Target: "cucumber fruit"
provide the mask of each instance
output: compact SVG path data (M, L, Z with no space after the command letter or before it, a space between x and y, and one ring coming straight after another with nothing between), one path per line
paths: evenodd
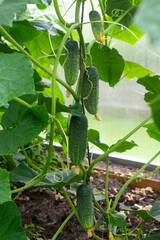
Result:
M69 156L72 163L77 166L84 160L86 152L87 147L88 133L88 121L85 115L83 113L80 117L76 116L72 116L70 121L69 134Z
M84 103L85 107L90 114L96 115L98 110L99 91L99 79L98 72L96 68L92 66L93 67L86 67L86 69L84 73L83 80L83 93Z
M86 184L82 184L78 187L77 192L77 213L80 220L81 226L85 229L91 229L93 227L94 217L94 209L92 203L92 190L90 186L91 185Z
M89 18L91 22L92 31L94 36L97 41L101 42L101 37L105 36L104 35L103 25L102 22L93 22L96 21L102 21L101 18L101 17L98 11L94 10L92 10L89 14Z
M64 70L66 82L71 86L74 85L77 79L78 73L79 64L78 51L78 42L74 40L68 40L65 46L66 48L65 55L65 59Z

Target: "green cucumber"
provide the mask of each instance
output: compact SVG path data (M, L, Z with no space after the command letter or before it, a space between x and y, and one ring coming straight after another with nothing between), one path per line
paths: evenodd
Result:
M84 73L83 80L83 93L84 103L85 107L90 114L96 115L98 110L99 91L99 79L98 72L96 68L92 66L93 67L87 67Z
M65 59L64 70L66 82L71 86L74 85L77 79L78 73L79 64L78 51L78 42L74 40L68 40L65 46L66 48L65 55Z
M85 157L87 147L88 133L88 121L85 115L83 113L80 117L76 116L72 116L71 118L69 132L69 156L72 163L77 166L81 164Z
M77 213L82 227L87 230L87 229L91 229L93 227L94 217L94 209L92 203L92 190L89 184L83 184L79 186L77 190Z
M102 22L93 22L96 21L102 21L101 18L101 17L98 11L94 10L92 10L89 14L89 18L91 22L92 31L94 36L97 41L101 42L100 34L101 32L101 36L105 36L104 35L103 25Z

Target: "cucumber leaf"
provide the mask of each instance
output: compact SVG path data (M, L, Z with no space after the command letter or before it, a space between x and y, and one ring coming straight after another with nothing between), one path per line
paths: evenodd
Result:
M144 210L134 210L130 208L126 207L128 206L122 205L119 207L122 209L133 213L136 214L144 220L147 221L155 219L150 215L148 211Z
M129 23L131 24L127 27L129 28L125 28L115 24L114 28L113 26L112 28L108 33L109 36L116 39L126 42L132 45L132 46L144 35L144 31L140 30L137 25L134 24L136 23ZM107 20L111 22L113 22L113 20L109 17L107 15ZM111 25L111 24L112 23L108 24Z
M0 131L0 143L1 141L0 150L0 155L5 155L14 154L18 152L19 147L25 144L26 144L35 137L47 127L48 123L48 114L45 107L43 106L36 106L29 109L24 106L18 102L12 101L10 105L4 114L2 118L2 123L3 130Z
M127 141L123 142L118 148L115 148L117 149L113 151L120 153L125 152L128 150L130 150L135 147L138 146L133 140L129 142ZM111 147L112 147L118 143L119 141L120 143L120 139L117 143L112 145Z
M134 77L139 78L145 77L147 75L154 75L155 73L151 71L150 70L145 68L141 65L134 62L129 61L125 61L125 65L123 73L127 79L133 79Z
M149 212L145 210L133 210L124 205L121 205L120 208L136 214L140 217L145 221L154 220L160 221L160 201L155 201L152 206L151 210Z
M160 238L160 234L154 234L156 235L152 235L148 237L141 239L142 240L159 240Z
M11 193L9 181L9 174L6 170L0 169L0 187L1 185L0 190L0 204L2 204L4 202L11 200Z
M147 129L147 132L150 138L152 138L160 142L160 131L155 124L156 123L150 123L143 126Z
M20 223L21 219L19 210L15 203L13 201L9 201L2 204L0 204L0 240L18 240L27 240L27 238L23 229L20 225Z
M160 95L158 95L155 99L154 97L154 101L150 103L150 106L151 108L154 121L159 130L160 130Z
M115 48L111 49L108 47L104 45L102 46L96 42L92 47L91 49L92 63L97 69L99 74L99 79L105 82L108 82L111 87L114 87L119 81L121 76L124 69L124 60L122 56L121 56Z
M73 105L69 105L69 107L68 107L65 105L60 103L59 99L57 99L56 102L56 113L64 112L69 113L70 113L74 116L81 116L82 112L82 107L80 103L78 102L77 102ZM52 98L49 96L43 93L41 93L39 94L38 103L39 105L43 105L45 102L46 107L48 112L50 113L51 109L51 102Z
M46 174L46 176L38 183L34 186L51 186L55 188L60 188L63 186L65 186L71 183L77 182L81 180L82 176L80 173L80 175L76 175L74 172L74 169L70 170L58 171ZM22 162L15 168L10 172L10 180L18 182L27 183L40 174L34 170L30 168L23 162Z
M153 76L147 75L149 76L146 76L137 80L137 83L143 85L145 88L147 90L154 94L159 95L160 91L160 76L158 75Z
M4 105L4 104L15 97L17 97L21 96L25 94L34 94L35 90L34 89L34 85L33 72L32 65L29 59L23 55L19 53L14 53L10 54L0 53L0 74L1 78L0 85L0 106Z
M26 10L27 8L27 4L32 3L41 3L41 1L39 0L15 0L9 1L11 0L4 0L6 1L2 1L0 7L0 25L7 26L12 26L12 23L16 13L19 13Z
M106 152L109 147L107 144L103 143L100 139L100 135L98 131L93 129L89 129L88 132L88 141L93 144L99 148L103 151Z
M103 0L104 6L105 6L106 14L110 16L115 21L125 12L129 9L131 10L124 16L120 22L122 24L126 26L128 26L130 22L134 21L133 20L133 17L137 9L137 6L140 2L140 0L136 1L136 4L132 3L132 1L128 0ZM129 8L133 7L132 8L132 9Z

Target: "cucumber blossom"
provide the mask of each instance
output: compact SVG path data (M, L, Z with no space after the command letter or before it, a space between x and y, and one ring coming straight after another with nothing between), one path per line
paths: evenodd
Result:
M85 115L83 113L80 117L76 116L72 116L71 118L69 130L69 156L72 163L77 166L78 165L84 160L86 152L87 147L88 133L88 121Z
M79 186L77 190L77 213L80 220L81 226L85 229L91 229L93 227L94 217L94 209L92 203L92 190L89 184L83 184Z
M78 42L74 40L68 40L65 46L66 47L65 54L65 59L64 70L66 82L71 86L74 85L77 79L78 73L79 64L78 51Z
M92 10L89 14L89 18L91 22L92 31L94 36L97 41L101 42L101 37L105 36L104 35L103 25L101 21L100 23L101 20L102 22L101 17L98 11ZM100 21L98 22L93 22L95 21Z
M85 107L90 114L96 115L98 110L99 91L99 79L98 72L96 68L92 66L93 67L87 67L84 73L83 80L83 93L84 103Z

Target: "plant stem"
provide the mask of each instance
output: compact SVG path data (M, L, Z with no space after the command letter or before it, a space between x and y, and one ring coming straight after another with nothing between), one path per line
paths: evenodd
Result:
M77 27L77 30L80 40L82 52L82 57L83 59L81 60L85 60L86 58L85 45L85 44L82 32L80 27Z
M85 115L85 110L83 98L83 70L84 72L83 66L82 51L82 45L80 40L80 81L81 97L81 101L83 112ZM82 0L82 7L81 20L81 24L83 23L84 9L84 0ZM78 32L81 34L82 37L82 27L84 25L81 25L81 27L80 27Z
M144 126L144 124L148 122L152 117L152 115L151 115L148 117L142 122L131 131L123 138L120 140L115 144L110 147L109 150L108 150L103 154L96 159L92 162L88 169L88 174L89 176L95 164L102 160L104 158L112 152L113 152L123 143L131 136L142 127Z
M55 84L56 82L56 78L57 70L61 53L64 47L65 43L73 29L78 26L76 25L72 25L72 27L68 29L68 30L64 36L62 40L57 54L56 57L53 70L52 79L52 104L51 115L55 116L56 108L56 88ZM54 137L54 120L51 124L50 134L49 147L47 160L45 166L43 170L43 174L47 173L47 170L50 164L50 162L52 158L52 149Z
M94 5L92 0L90 0L90 2L92 10L94 10Z
M53 0L55 10L58 18L63 25L69 28L70 28L72 24L67 23L62 16L59 9L58 1L57 0Z
M144 219L140 227L136 237L135 240L138 240L142 230L146 222Z
M23 187L13 190L11 190L11 194L18 193L16 192L21 192L31 187L32 187L42 180L44 178L44 174L43 176L41 172L39 175L38 175L33 179L31 181L33 180L33 182L25 184ZM34 181L34 180L36 177L37 179Z
M28 108L31 108L32 106L23 100L17 97L16 97L12 99L20 103Z
M64 221L58 229L57 232L56 232L51 240L55 240L66 224L75 213L75 210L70 213L70 214Z
M98 0L100 8L101 8L101 11L103 16L103 20L106 21L107 21L106 15L105 12L103 5L102 0Z
M52 72L48 69L46 68L34 58L26 51L23 48L23 47L16 42L5 30L1 25L0 27L0 31L5 38L13 44L26 56L37 66L45 72L50 76L52 76ZM68 90L72 95L75 99L77 102L79 99L72 88L66 83L60 79L61 78L56 77L57 82L58 82Z
M105 194L107 209L109 205L109 203L108 190L108 186L109 172L109 157L107 154L106 161L106 174L105 179L106 177L105 182Z
M72 202L64 188L61 188L61 189L69 204L73 211L75 211L75 208ZM76 216L76 213L75 214Z
M106 216L106 213L96 200L94 194L92 196L93 202L94 204L97 208L102 214L106 221L107 223L108 220Z
M115 209L120 198L127 186L141 173L151 162L155 160L160 153L160 151L156 153L149 161L134 174L122 187L118 193L113 203L112 210L116 210Z
M94 233L92 233L92 237L98 240L105 240L101 238Z
M77 0L75 12L75 23L79 23L80 7L82 0Z
M33 169L39 172L42 172L42 170L37 166L33 163L32 162L30 158L29 158L27 153L25 149L24 150L24 146L22 146L22 150L24 155L25 155L27 162Z
M51 116L54 120L61 135L63 139L63 140L66 144L66 146L68 146L68 142L66 134L60 122L55 116L51 115Z

